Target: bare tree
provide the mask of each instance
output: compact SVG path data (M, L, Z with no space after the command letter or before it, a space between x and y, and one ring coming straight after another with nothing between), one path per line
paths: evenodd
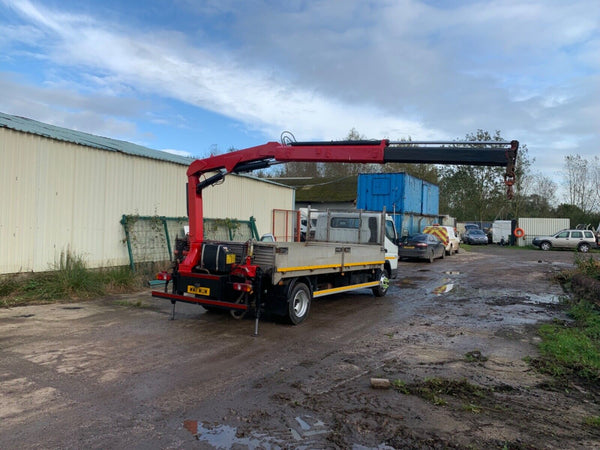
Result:
M555 206L557 200L556 196L557 188L558 188L557 183L547 176L540 174L535 174L534 178L532 191L538 195L545 200L549 206Z
M565 164L564 179L567 195L567 203L576 206L586 213L591 212L598 204L595 193L598 187L594 185L594 179L598 164L597 156L591 163L578 154L576 155L570 155L565 157Z

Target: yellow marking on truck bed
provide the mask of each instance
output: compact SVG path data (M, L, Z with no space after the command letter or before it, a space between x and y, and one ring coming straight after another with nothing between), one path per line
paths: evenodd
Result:
M349 267L365 265L379 265L384 264L384 261L372 261L368 262L364 262L346 263L345 262L344 267Z
M327 264L329 265L325 265L303 266L292 267L278 268L277 271L279 272L302 271L307 270L325 269L327 268L340 268L342 264Z
M379 265L384 264L384 261L369 261L365 262L360 262L341 264L316 265L310 266L306 266L286 267L277 269L278 272L282 272L301 271L322 269L333 268L338 269L336 268L350 267L372 265Z
M379 285L379 281L372 281L374 282L369 282L346 286L336 288L326 289L319 291L313 292L313 297L318 297L336 293L358 289L373 287L377 287Z

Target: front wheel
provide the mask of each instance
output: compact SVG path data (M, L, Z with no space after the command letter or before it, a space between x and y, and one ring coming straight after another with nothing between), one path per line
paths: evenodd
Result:
M377 297L382 297L386 294L389 287L389 276L386 270L378 270L376 277L380 284L372 289L373 294Z
M548 242L542 242L540 245L541 250L547 251L551 249L551 244Z
M293 288L288 299L288 319L292 324L296 325L302 322L308 316L311 300L311 292L305 283L297 283Z

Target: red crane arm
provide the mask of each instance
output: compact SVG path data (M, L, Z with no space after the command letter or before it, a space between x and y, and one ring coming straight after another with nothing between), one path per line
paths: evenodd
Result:
M268 167L274 163L287 162L323 162L384 163L391 162L496 166L507 166L505 177L510 199L514 180L514 168L519 141L506 142L502 141L478 142L468 141L391 142L387 140L369 140L364 141L294 142L287 144L271 142L262 145L194 161L188 169L188 208L190 231L190 250L186 258L179 266L180 272L190 272L197 263L203 240L203 215L202 190L207 187L221 180L229 173L240 173ZM215 173L202 180L201 177L208 172Z

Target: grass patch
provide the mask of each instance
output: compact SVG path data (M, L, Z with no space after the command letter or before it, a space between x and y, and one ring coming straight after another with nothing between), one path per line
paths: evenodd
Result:
M469 401L468 405L473 407L468 409L475 413L478 408L471 400L483 399L490 393L489 389L480 387L472 384L465 380L452 380L441 378L427 378L423 382L415 383L406 383L401 380L395 380L391 383L394 389L405 395L416 395L438 406L443 406L447 404L445 397L454 397Z
M584 419L584 423L589 426L596 428L600 428L600 416L589 416L591 417L587 417Z
M573 320L569 321L555 321L550 324L544 324L538 330L543 342L538 346L543 357L535 359L531 359L531 363L542 372L561 378L575 376L592 381L600 380L600 310L583 291L577 291L580 298L564 302L568 308L567 314ZM600 263L592 256L578 254L575 259L576 268L571 270L562 272L556 279L567 288L573 289L573 281L578 277L595 280L600 280Z
M128 267L121 267L102 269L89 269L82 257L70 253L62 254L60 260L50 272L21 274L7 276L0 279L0 307L7 307L35 303L47 303L62 299L82 299L98 297L111 293L120 293L131 292L140 288L142 284L139 277L135 276Z
M573 323L555 323L542 325L539 330L542 341L539 347L543 357L536 364L542 371L558 377L568 376L573 374L582 378L593 380L600 380L600 315L597 309L589 302L581 300L571 306L568 315L573 319Z
M578 253L575 259L575 264L577 267L577 271L586 276L595 279L600 280L600 261L596 260L592 255L582 256Z

